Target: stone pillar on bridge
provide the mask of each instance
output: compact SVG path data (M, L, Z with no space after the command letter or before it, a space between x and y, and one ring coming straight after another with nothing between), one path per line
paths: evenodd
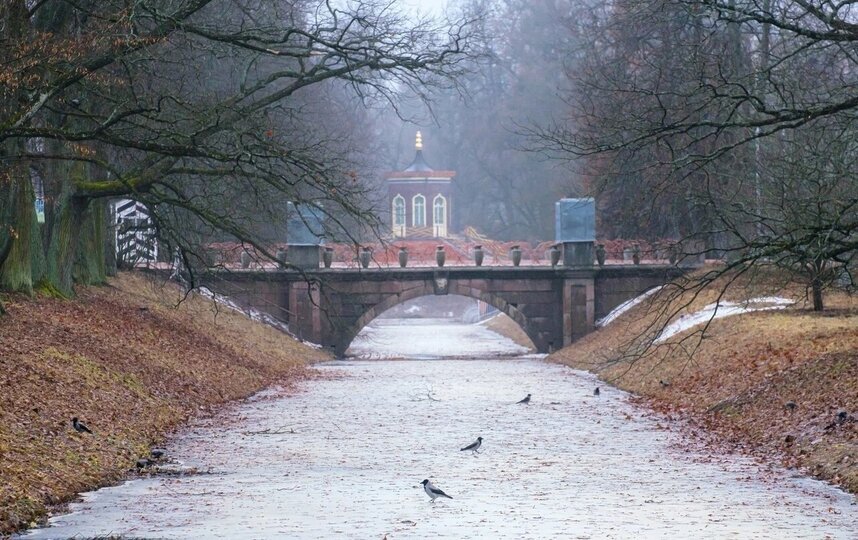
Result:
M595 283L592 277L564 279L562 293L563 333L563 346L567 346L595 329Z
M564 266L572 267L577 266L594 266L595 220L595 202L593 198L567 199L558 200L555 204L556 240L562 247L562 261Z
M288 313L287 322L292 332L300 339L320 344L324 343L323 326L323 315L321 307L321 297L318 283L303 281L293 281L287 283L288 291Z
M323 242L324 232L322 213L316 208L303 206L299 208L292 203L288 203L287 210L287 239L286 262L293 267L304 270L319 268L321 248Z
M562 262L565 267L586 267L592 269L594 264L595 224L595 200L590 198L562 199L555 204L556 240L562 247ZM566 346L590 332L595 326L595 291L593 275L564 279L562 289L562 346Z

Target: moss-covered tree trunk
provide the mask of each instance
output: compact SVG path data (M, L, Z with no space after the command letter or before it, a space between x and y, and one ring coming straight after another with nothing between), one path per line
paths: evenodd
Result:
M42 292L67 296L73 295L74 276L83 224L88 205L88 201L73 197L67 190L66 189L56 207L47 253L47 273Z
M32 294L34 290L53 296L69 297L74 294L74 284L102 284L106 282L107 214L107 201L74 197L74 179L83 177L87 167L77 166L70 171L65 166L48 169L57 189L48 194L50 203L46 209L47 222L42 226L38 221L35 209L35 195L29 169L22 164L0 172L0 291Z
M0 172L0 290L31 294L33 289L32 266L33 237L38 240L38 224L36 223L35 198L30 178L28 164L24 161L13 161L11 157L24 150L22 141L11 140L2 145L3 156L8 156L11 164Z
M20 292L31 294L33 289L32 252L34 245L33 236L38 237L38 225L36 221L33 190L29 177L22 175L19 170L10 179L9 193L10 197L8 204L11 210L9 220L5 222L6 244L6 255L0 264L0 289L7 291Z
M4 262L7 260L12 248L14 240L12 231L13 203L16 198L15 187L10 173L7 169L6 171L0 171L0 273L2 273ZM0 315L5 314L5 309L2 298L0 298ZM2 285L0 285L0 291L2 291Z
M14 205L13 203L16 198L16 188L17 184L13 182L9 171L0 171L0 270L1 272L5 261L7 259L13 244L13 229L12 222L14 214Z
M105 284L107 276L105 250L105 239L107 226L106 219L106 201L92 201L83 213L83 222L80 232L74 276L74 281L79 284L90 285Z
M27 190L29 183L26 164L16 159L24 150L22 142L12 139L0 144L0 290L16 290L32 291L32 281L28 270L30 249L28 233L31 229L31 222L19 213L28 196L32 197L32 189ZM25 0L9 0L0 3L0 54L0 61L6 66L12 55L12 48L5 45L25 38L28 31L28 8ZM0 110L14 110L24 96L24 87L4 83L0 88ZM4 311L0 301L0 314Z

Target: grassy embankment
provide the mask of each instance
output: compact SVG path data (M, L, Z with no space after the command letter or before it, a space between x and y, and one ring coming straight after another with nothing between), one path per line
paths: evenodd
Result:
M217 307L209 300L192 295L176 309L180 291L137 275L122 275L106 286L82 290L74 301L14 296L4 297L8 314L0 318L0 535L31 524L45 515L49 505L71 500L77 492L117 481L155 443L192 416L209 413L214 406L245 397L275 383L287 386L310 376L306 364L327 358L324 353L310 348L269 327L253 322L239 314ZM77 434L69 425L72 416L83 418L95 435Z
M553 355L548 359L596 373L602 379L644 397L656 410L680 414L713 435L716 441L771 462L779 460L858 493L858 421L830 426L840 410L858 418L858 301L845 295L829 294L827 311L814 314L802 301L786 310L750 313L712 321L706 337L691 355L661 347L634 361L622 360L624 345L637 339L654 320L663 300L644 301L607 326ZM728 295L727 299L740 300L772 293L746 284ZM716 290L707 290L684 311L693 312L716 299ZM667 341L676 344L694 330L690 330Z

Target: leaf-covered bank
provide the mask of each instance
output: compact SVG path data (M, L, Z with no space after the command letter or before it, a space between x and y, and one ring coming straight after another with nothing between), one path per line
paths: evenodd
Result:
M854 493L858 493L858 300L844 295L831 294L829 312L812 312L808 303L801 302L787 309L743 314L712 321L701 344L688 355L679 348L658 347L638 359L622 358L623 343L645 331L654 321L660 308L658 299L644 301L603 328L550 356L550 360L596 373L600 378L645 398L654 409L690 420L689 427L735 450L752 454L768 462L781 462L837 484ZM716 299L714 287L692 302L686 312L695 310ZM739 288L731 291L730 300L740 300L756 296L760 291ZM676 345L700 326L670 338L666 343Z
M78 492L119 480L152 445L193 415L206 414L219 404L245 397L271 384L290 385L308 376L305 366L326 356L269 327L251 321L241 314L218 308L208 299L190 296L176 308L181 295L177 288L128 273L110 281L108 286L82 289L73 301L12 295L4 298L7 312L0 320L0 536L44 517L48 505L70 500ZM69 424L73 415L84 419L95 434L77 434Z

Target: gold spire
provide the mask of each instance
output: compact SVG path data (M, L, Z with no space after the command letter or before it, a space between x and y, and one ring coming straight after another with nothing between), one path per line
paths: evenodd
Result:
M422 150L423 146L422 139L422 135L420 131L417 131L416 136L416 141L415 146L416 150Z

